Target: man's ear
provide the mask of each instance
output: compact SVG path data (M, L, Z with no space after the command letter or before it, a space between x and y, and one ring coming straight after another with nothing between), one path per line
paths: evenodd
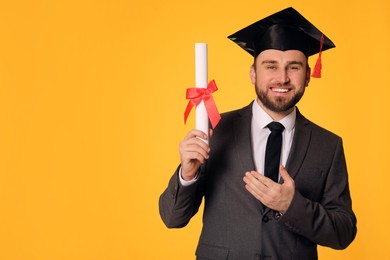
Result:
M308 87L311 77L311 68L309 67L308 66L306 74L306 78L305 87Z
M256 80L256 71L254 65L251 65L250 70L250 77L252 84L255 84Z

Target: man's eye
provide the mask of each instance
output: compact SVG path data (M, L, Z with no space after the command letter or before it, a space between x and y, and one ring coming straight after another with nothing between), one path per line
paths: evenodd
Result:
M277 67L275 66L267 66L267 69L272 70L276 70Z
M301 67L297 66L290 66L289 69L292 70L297 70Z

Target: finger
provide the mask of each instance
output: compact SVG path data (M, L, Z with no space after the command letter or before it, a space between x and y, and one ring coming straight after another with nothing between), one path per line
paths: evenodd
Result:
M255 171L251 171L250 173L249 171L249 174L258 180L262 178L263 176L263 175Z
M258 176L253 172L247 172L244 177L244 182L246 183L245 187L248 192L258 200L262 203L264 203L264 197L265 195L263 191L262 190L265 186L254 176Z
M207 154L210 150L209 145L203 141L198 138L196 134L191 134L190 132L184 140L180 142L179 147L180 152L193 151L197 151L202 152L198 149L201 149L205 151Z
M201 153L197 152L188 152L183 155L182 160L185 162L196 160L200 162L202 164L208 159L208 155L207 154L205 155Z
M205 157L208 158L208 157L210 150L208 144L197 138L193 138L187 142L185 142L181 145L180 150L183 152L197 152L201 154Z
M279 169L280 171L281 176L283 180L286 184L286 182L291 182L292 180L291 176L289 174L283 165L280 165Z
M190 131L181 143L181 144L185 145L192 144L197 144L204 148L206 151L208 148L208 143L204 142L204 140L207 140L208 136L201 131L195 129L195 130Z
M255 183L259 182L258 177L257 179L258 175L257 177L256 172L252 172L252 171L250 172L246 172L245 175L244 179L246 180L248 184L251 183Z
M275 184L275 182L269 178L255 171L252 171L251 174L260 182L266 187L270 187Z
M250 172L246 172L243 180L247 185L251 187L251 189L255 192L262 192L262 189L264 189L264 184L257 178L260 177L261 177L261 175L254 171Z
M245 186L245 187L248 191L250 193L258 200L261 201L262 199L261 194L259 193L255 190L248 184L246 185Z
M201 131L197 129L193 129L186 135L185 140L187 140L195 137L197 138L201 138L207 140L208 138L207 134L202 131Z
M200 161L204 162L204 160L209 158L209 150L205 150L205 149L198 145L187 145L187 146L181 149L180 148L180 153L183 159L191 160L196 159Z
M263 203L268 206L269 206L271 201L275 200L275 197L278 193L279 188L280 190L280 184L279 184L259 173L254 171L252 171L248 173L248 179L250 182L246 185L249 185L254 193L256 193L256 198L257 198Z

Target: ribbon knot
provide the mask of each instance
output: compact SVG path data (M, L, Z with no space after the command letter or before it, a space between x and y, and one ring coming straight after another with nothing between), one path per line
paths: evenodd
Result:
M186 99L189 99L189 102L186 108L184 115L184 120L186 124L188 116L192 108L198 105L203 99L212 127L215 128L221 118L213 98L212 93L218 90L214 80L211 80L208 84L207 88L188 88L186 92Z

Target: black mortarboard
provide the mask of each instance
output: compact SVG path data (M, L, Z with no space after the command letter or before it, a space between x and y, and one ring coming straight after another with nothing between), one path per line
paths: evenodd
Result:
M285 51L288 50L298 50L303 52L307 57L317 53L319 53L319 58L313 73L320 77L321 57L321 52L328 49L335 47L332 41L328 38L312 24L293 8L290 7L269 16L250 25L229 36L228 37L246 51L255 57L263 51L269 49L273 49Z

